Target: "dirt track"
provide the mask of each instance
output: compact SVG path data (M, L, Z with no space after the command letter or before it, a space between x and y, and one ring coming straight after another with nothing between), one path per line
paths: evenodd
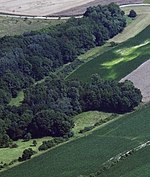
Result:
M129 80L133 82L135 86L136 87L140 89L143 96L143 97L142 101L146 103L150 101L150 58L149 60L145 62L135 70L128 75L122 79L121 78L121 82L126 81L124 80Z
M139 3L141 3L144 1L142 0L117 0L72 0L0 0L0 12L3 13L14 14L25 15L42 16L46 16L54 14L57 15L62 16L60 15L68 16L72 15L83 14L85 11L87 7L96 5L101 4L107 4L111 2L115 2L119 4Z

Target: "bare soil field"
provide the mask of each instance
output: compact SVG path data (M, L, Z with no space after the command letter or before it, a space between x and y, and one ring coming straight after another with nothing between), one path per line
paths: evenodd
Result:
M126 80L129 80L133 82L134 86L140 89L143 97L142 101L145 103L149 102L150 100L150 68L149 70L150 66L150 58L149 60L145 62L135 70L128 75L122 79L121 80L120 82L122 82Z
M73 8L58 12L58 13L53 14L53 15L60 16L70 16L77 15L81 14L80 15L84 13L88 7L92 6L103 5L108 4L112 2L114 2L118 4L119 5L130 4L139 3L143 3L143 0L95 0L93 1L92 1L83 5L77 4L75 8L74 6Z
M107 4L111 2L115 2L119 4L139 3L141 3L144 1L142 0L118 0L94 0L50 0L6 0L0 0L0 12L3 13L15 14L24 15L40 16L57 15L64 15L68 16L72 15L83 14L87 7L96 5L101 4Z
M15 14L26 15L44 16L62 11L62 10L66 10L74 7L78 5L80 6L89 2L95 1L93 0L75 0L77 1L71 0L23 0L0 0L0 12L5 13Z

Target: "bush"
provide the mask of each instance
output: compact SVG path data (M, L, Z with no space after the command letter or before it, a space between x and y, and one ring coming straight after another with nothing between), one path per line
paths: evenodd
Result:
M87 127L86 127L83 129L78 132L80 133L84 133L93 129L95 127L93 126L89 126Z
M32 138L31 133L27 133L24 137L24 141L28 141Z
M128 16L131 18L135 18L137 15L135 11L133 10L131 10Z
M15 143L12 144L8 147L13 148L17 148L19 146Z
M114 47L118 45L119 44L113 41L110 42L110 47Z
M33 140L33 144L32 142L33 146L35 146L37 145L37 141L35 140Z
M25 161L31 158L31 156L35 154L36 152L31 149L33 148L27 148L29 149L25 149L23 152L22 157L20 157L19 156L18 161Z
M49 141L44 141L43 140L42 145L39 146L38 150L41 151L49 149L55 146L56 144L54 140L47 140Z
M67 140L65 138L61 137L58 137L54 138L54 140L55 144L59 144L65 142Z

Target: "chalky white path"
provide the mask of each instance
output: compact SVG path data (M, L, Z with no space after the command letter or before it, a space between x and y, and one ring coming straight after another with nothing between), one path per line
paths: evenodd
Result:
M134 86L140 89L143 97L142 101L145 102L145 103L150 101L150 58L149 60L145 62L132 72L128 75L122 79L121 80L120 82L122 82L126 80L129 80L133 82Z

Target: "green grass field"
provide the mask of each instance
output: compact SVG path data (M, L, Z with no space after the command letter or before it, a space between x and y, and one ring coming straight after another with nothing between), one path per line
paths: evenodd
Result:
M99 177L149 177L150 175L150 158L149 154L150 150L150 146L148 146L125 159L126 160L121 161L110 169L106 171L100 175L96 176Z
M11 36L23 34L25 32L41 30L41 29L46 28L50 26L59 24L63 22L63 20L46 20L30 19L15 18L11 17L0 17L0 37L2 37L6 35Z
M22 141L24 140L19 140L13 143L16 143L18 146L18 148L0 148L0 162L9 163L13 160L20 158L18 157L22 155L23 150L27 148L31 148L36 151L38 151L38 147L42 144L42 141L50 140L52 138L48 137L46 137L37 139L36 138L37 144L36 148L35 146L32 146L33 139L26 142Z
M92 75L93 74L98 73L102 78L107 79L114 79L119 80L131 72L144 62L150 59L150 38L149 34L150 28L150 24L149 26L136 36L135 37L130 39L114 48L113 49L106 52L97 57L82 65L69 76L68 79L76 78L82 81L89 81Z
M73 129L73 130L75 134L75 135L79 136L78 133L78 132L86 127L90 126L94 126L93 125L101 120L103 120L111 116L113 114L111 113L107 113L96 111L87 111L89 112L84 112L80 114L75 116L74 118L75 126Z
M76 177L81 174L89 174L98 170L102 163L121 152L128 150L136 146L145 141L149 140L150 136L150 121L149 117L150 113L150 105L146 105L148 106L143 107L132 113L117 119L117 120L113 121L105 126L94 131L88 135L63 145L32 159L22 164L4 172L0 173L0 177L38 177L36 176L45 177L49 176L54 177Z

